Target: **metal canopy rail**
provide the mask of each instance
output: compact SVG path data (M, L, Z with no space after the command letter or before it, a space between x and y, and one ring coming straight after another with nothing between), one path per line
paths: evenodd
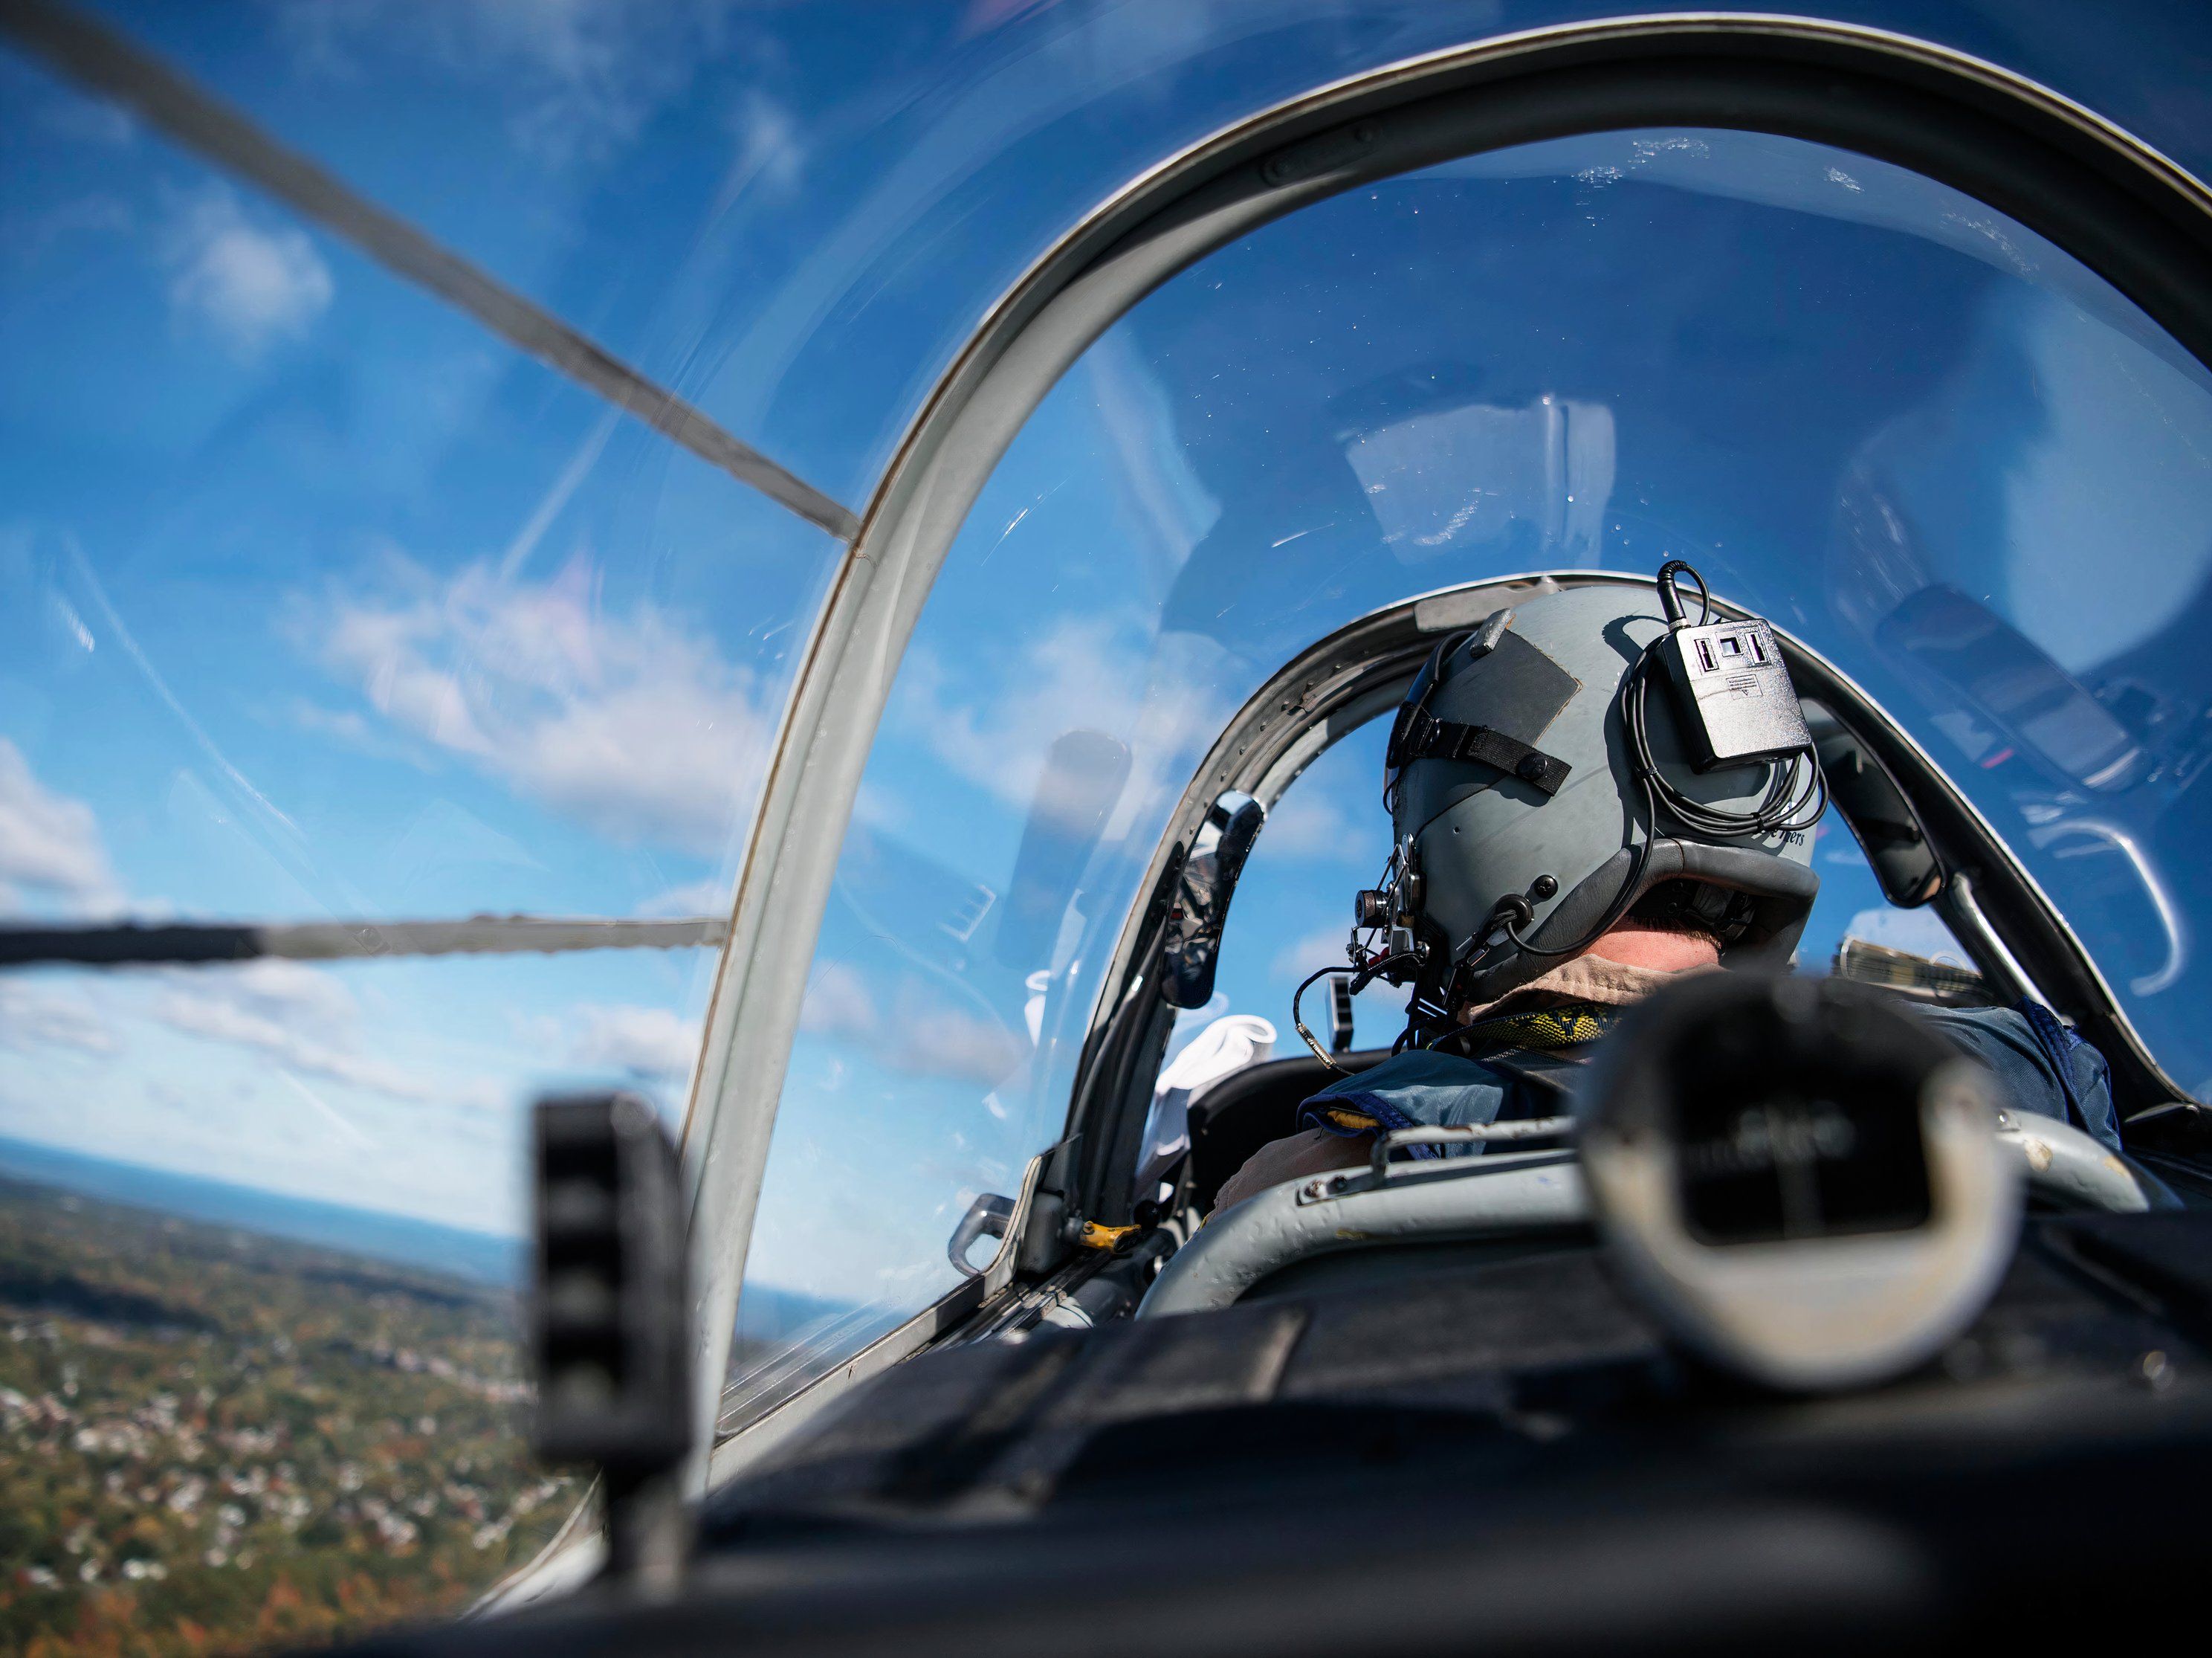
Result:
M644 422L744 485L848 544L859 533L860 520L851 510L738 440L687 400L653 381L574 328L410 223L364 198L318 164L284 146L234 109L112 32L52 0L0 0L0 34L62 76L125 106L186 148L253 184L404 278L426 290L592 393Z
M66 964L101 966L213 964L271 957L307 960L461 954L548 954L616 948L719 948L728 936L727 918L706 917L644 919L480 915L451 921L370 921L276 923L136 923L0 927L0 968Z

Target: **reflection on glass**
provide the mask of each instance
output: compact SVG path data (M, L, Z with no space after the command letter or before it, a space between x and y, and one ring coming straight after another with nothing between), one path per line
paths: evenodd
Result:
M1410 0L1142 0L1085 5L973 0L927 5L861 0L732 5L726 0L592 0L556 7L431 0L295 0L216 10L147 0L94 0L97 10L342 177L687 395L728 430L853 506L866 497L931 387L988 305L1085 212L1188 145L1316 85L1492 34L1587 19L1589 0L1522 0L1473 7ZM2212 127L2198 113L2208 27L2197 5L2133 4L2121 27L2089 27L2061 0L2008 5L2001 29L1885 0L1826 0L1817 13L1888 28L1955 28L1961 44L2084 103L2198 174L2212 176ZM1616 147L1577 161L1591 171L1638 160ZM1755 184L1760 168L1740 163L1731 185ZM1639 262L1667 281L1665 253ZM1485 402L1525 407L1491 387Z
M2212 1081L2198 920L2212 907L2203 770L2212 663L2200 648L2212 601L2212 381L2093 273L2001 216L1917 176L1835 149L1751 134L1654 131L1564 141L1443 166L1326 200L1223 248L1147 297L1074 365L1016 439L956 544L899 674L848 844L777 1127L746 1295L798 1295L877 1329L950 1286L944 1240L978 1194L1011 1192L1026 1159L1060 1137L1078 1043L1165 814L1226 717L1296 650L1376 607L1454 582L1550 567L1649 571L1676 556L1840 663L1926 744L2016 847L2087 940L2156 1054L2191 1087ZM1055 741L1084 729L1126 746L1128 775L1047 949L1008 965L988 947L1033 792ZM1276 997L1266 894L1281 822L1263 832L1221 972L1231 997ZM1834 885L1802 952L1818 967L1860 917L1888 910L1840 825L1819 867ZM1352 780L1326 810L1368 823L1373 783ZM1297 923L1334 955L1344 925L1335 911ZM738 1369L761 1363L781 1338L757 1324Z
M18 113L0 153L0 912L285 917L719 912L800 637L837 552L820 533L257 197L0 56L0 95Z

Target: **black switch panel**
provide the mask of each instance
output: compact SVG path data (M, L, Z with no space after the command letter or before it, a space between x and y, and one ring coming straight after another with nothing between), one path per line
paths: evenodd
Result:
M682 1198L677 1150L648 1105L632 1094L615 1094L544 1100L536 1107L536 1269L532 1331L538 1386L535 1449L547 1461L595 1463L617 1483L664 1472L683 1460L691 1445L690 1356Z

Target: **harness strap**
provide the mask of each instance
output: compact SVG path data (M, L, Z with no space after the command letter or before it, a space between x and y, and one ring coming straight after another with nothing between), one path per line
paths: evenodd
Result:
M1429 758L1492 765L1522 780L1547 796L1556 795L1569 776L1571 765L1504 733L1486 726L1464 724L1437 719L1424 710L1415 713L1401 741L1401 765Z
M1620 1009L1594 1003L1578 1002L1546 1009L1498 1017L1471 1024L1448 1038L1455 1049L1471 1054L1478 1048L1496 1045L1516 1049L1559 1050L1594 1041L1604 1035L1619 1016ZM1485 1063L1495 1063L1497 1056L1484 1054Z
M1548 1114L1564 1114L1570 1094L1570 1077L1589 1062L1587 1054L1568 1049L1547 1051L1522 1051L1485 1055L1482 1063L1491 1069L1513 1076L1534 1096L1554 1102L1559 1109Z

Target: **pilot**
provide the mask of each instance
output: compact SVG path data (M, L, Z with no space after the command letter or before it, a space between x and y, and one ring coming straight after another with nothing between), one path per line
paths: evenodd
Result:
M1681 973L1788 965L1819 887L1810 864L1814 825L1826 803L1813 756L1694 770L1685 728L1698 715L1664 674L1657 643L1684 614L1668 566L1658 594L1602 584L1540 594L1441 642L1408 692L1393 729L1383 785L1395 844L1384 888L1362 896L1360 918L1381 945L1353 947L1356 962L1413 988L1407 1028L1390 1059L1328 1086L1301 1106L1302 1131L1262 1148L1222 1187L1217 1210L1282 1182L1367 1162L1377 1131L1558 1116L1576 1070L1620 1010ZM1990 1069L2017 1108L2071 1122L2117 1150L2119 1142L2106 1060L2039 1003L2014 1008L1928 1008L1923 1015ZM1778 661L1765 686L1794 696ZM1444 1149L1414 1146L1414 1157L1447 1155Z

